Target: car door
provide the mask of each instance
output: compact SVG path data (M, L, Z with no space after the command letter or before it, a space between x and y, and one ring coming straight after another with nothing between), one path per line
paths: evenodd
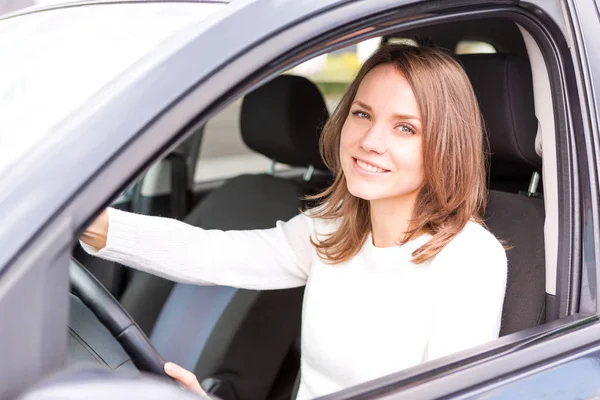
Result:
M595 164L586 158L595 148L597 128L587 114L594 112L585 95L591 93L586 54L581 48L581 33L574 3L567 4L566 21L560 10L561 2L515 4L511 1L501 2L373 1L348 3L292 2L233 3L231 14L220 15L220 22L198 31L181 46L174 46L170 55L116 92L110 100L102 103L93 114L82 111L60 128L75 137L83 131L119 137L117 144L89 161L94 165L82 186L72 186L66 206L39 215L41 222L52 228L66 220L53 234L41 232L25 251L36 254L59 243L53 237L62 236L62 245L50 262L39 257L7 263L5 270L48 269L55 265L63 265L60 275L65 282L55 290L66 292L66 238L72 240L99 210L154 160L165 154L224 105L280 72L316 55L394 30L427 24L495 15L503 15L517 20L538 42L552 75L552 96L556 103L557 140L565 154L556 160L560 178L558 243L552 254L558 266L556 290L556 319L542 326L507 336L489 344L333 394L327 398L426 398L468 395L475 396L492 381L496 387L509 382L517 371L527 375L535 368L549 368L552 360L586 348L600 337L600 326L595 315L597 250L598 224ZM11 393L59 366L65 348L39 348L41 358L51 354L53 362L47 364L28 358L27 363L11 356L10 369L17 365L29 372L29 378L2 390ZM47 322L54 332L50 343L59 343L65 315L60 320ZM236 35L236 28L248 21L261 20L244 35ZM27 341L5 335L0 345L4 348ZM0 310L12 309L13 298L0 294ZM578 3L577 9L589 17L593 2ZM28 306L39 317L47 309L36 303ZM125 124L122 114L124 104L133 108ZM287 11L276 15L269 13L276 3ZM31 332L28 342L36 340L42 333ZM21 280L18 290L27 291L28 283ZM581 290L582 276L587 276L586 290ZM15 320L15 314L6 314L6 321ZM567 44L576 44L572 53ZM199 56L206 62L197 64ZM199 68L186 68L192 64Z
M482 3L466 7L456 3L439 3L391 5L380 3L346 5L331 9L312 18L308 23L291 26L234 59L204 82L187 98L182 100L172 111L194 99L197 107L204 99L206 114L200 113L199 121L211 115L211 107L219 108L221 104L254 88L259 82L307 58L383 32L387 29L423 24L439 23L441 18L467 19L495 15L503 15L513 18L533 35L541 49L552 77L557 130L557 145L564 151L573 151L569 156L557 159L557 168L562 171L557 202L559 225L556 244L549 253L557 265L556 287L550 291L550 322L545 325L504 337L493 343L411 369L328 396L332 399L353 398L428 398L460 395L465 391L478 389L490 380L497 384L517 370L524 370L536 363L541 363L583 345L589 338L585 333L587 328L597 329L594 323L596 319L589 309L580 312L579 304L587 301L589 305L595 298L587 300L578 283L588 271L578 260L583 250L573 238L584 234L575 221L579 219L579 205L589 194L589 181L576 180L571 174L581 173L581 157L575 163L575 155L585 154L585 150L571 141L576 128L585 133L587 128L576 120L578 116L571 107L578 96L580 88L576 86L577 76L565 59L571 55L568 46L559 46L569 39L564 20L555 7L533 9L527 3L522 7L507 5L486 6ZM229 93L228 99L214 103L198 95L202 87L204 93ZM433 9L438 12L435 17L423 13ZM542 11L549 14L546 20L537 15ZM222 83L233 81L234 85L227 86ZM590 230L589 234L596 238L595 230ZM551 28L553 35L541 27ZM579 124L572 128L573 120Z

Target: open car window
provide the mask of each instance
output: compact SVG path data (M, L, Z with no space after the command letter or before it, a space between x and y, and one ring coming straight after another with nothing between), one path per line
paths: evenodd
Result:
M509 284L513 291L507 293L507 314L503 321L501 337L542 325L545 321L544 262L542 257L544 242L544 212L543 185L536 185L530 189L530 179L536 169L541 171L541 159L534 155L535 161L531 166L526 166L523 171L503 171L502 158L492 165L494 173L490 187L493 191L489 217L493 220L489 226L494 234L509 241L509 245L517 249L511 253L511 264L513 268L510 273ZM529 153L534 151L537 126L533 98L530 63L527 53L523 51L523 38L513 22L498 19L490 21L506 29L517 44L508 51L499 52L490 42L462 39L443 44L464 64L484 110L483 115L496 141L512 128L507 126L512 121L519 129L518 135L525 135ZM206 127L195 177L196 183L219 179L235 178L242 174L260 174L268 171L271 165L270 159L252 151L245 146L239 130L240 110L243 99L237 99L223 111L209 121ZM304 76L317 86L324 97L328 110L333 111L345 89L364 61L382 42L380 38L375 38L314 58L287 71L286 74ZM496 87L492 90L484 91L490 82L499 82L507 78L507 84L519 94L520 98L527 98L527 103L523 108L525 116L510 114L512 98L499 98L498 93L506 94L507 89ZM512 215L504 221L496 216L509 212L513 204L530 203L533 213L525 212L526 217ZM387 38L387 42L420 45L416 40L403 36L405 32L398 32L397 37ZM533 245L514 234L520 222L527 227ZM504 109L509 109L510 116L496 124ZM512 68L508 77L497 72L508 65ZM527 288L520 276L528 276ZM514 222L509 226L501 226L508 220ZM253 157L258 161L255 165L249 162ZM250 203L249 209L259 203ZM445 36L441 35L436 39L443 40ZM522 79L523 84L514 83ZM210 153L216 150L219 154Z
M201 143L199 156L194 175L194 183L201 183L230 178L243 173L260 173L269 172L276 173L291 169L289 165L277 163L267 157L252 150L244 142L240 128L240 115L243 99L238 99L230 104L222 111L208 121L204 130ZM325 100L328 111L331 115L346 89L358 71L362 63L377 47L381 42L381 38L375 38L340 50L316 57L297 66L284 73L304 77L316 84Z

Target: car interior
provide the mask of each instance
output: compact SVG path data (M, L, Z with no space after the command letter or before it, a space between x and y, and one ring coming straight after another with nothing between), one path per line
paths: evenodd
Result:
M525 330L550 321L553 314L547 310L556 285L556 265L546 264L546 258L555 260L556 168L552 166L554 129L551 98L543 95L549 85L545 64L534 40L513 21L501 18L482 19L434 25L394 33L381 38L381 43L413 39L419 45L433 44L451 51L464 67L477 95L489 144L489 191L485 222L489 230L506 244L508 259L508 281L502 320L501 336ZM271 228L279 220L287 220L311 205L304 197L326 188L332 177L320 157L318 147L320 131L335 104L325 97L316 83L291 71L278 76L248 94L236 106L239 110L233 125L247 148L269 160L267 169L200 181L195 178L204 165L202 156L207 126L201 127L169 156L156 162L135 184L113 203L114 207L140 213L175 217L200 228L230 230ZM77 245L72 254L104 285L142 329L163 358L178 363L196 374L206 390L225 400L291 399L297 383L300 358L300 324L303 288L267 291L255 291L216 286L196 286L172 282L89 256ZM486 43L494 52L464 54L455 50L465 41ZM81 356L71 352L70 360L75 363ZM542 166L542 153L551 159Z

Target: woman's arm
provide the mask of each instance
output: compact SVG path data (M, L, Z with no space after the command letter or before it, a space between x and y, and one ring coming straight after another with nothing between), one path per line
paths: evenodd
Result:
M505 250L495 237L482 227L472 224L443 249L434 259L431 266L434 278L432 287L434 300L434 312L430 331L427 360L438 358L488 342L498 338L507 279L507 263Z
M232 231L206 230L172 219L135 214L109 208L95 220L81 237L82 245L88 253L172 280L187 283L224 285L252 289L274 289L294 287L305 285L314 252L310 243L313 227L311 217L301 214L286 222L279 221L275 228L262 230Z

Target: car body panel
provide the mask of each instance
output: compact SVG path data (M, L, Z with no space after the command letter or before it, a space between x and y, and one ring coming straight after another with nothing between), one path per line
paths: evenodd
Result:
M521 398L534 400L538 399L551 400L586 399L599 398L600 392L600 345L590 349L570 355L567 359L547 364L542 367L527 373L523 373L512 379L508 379L497 385L490 385L477 392L462 396L457 396L458 399L493 399L504 400Z

